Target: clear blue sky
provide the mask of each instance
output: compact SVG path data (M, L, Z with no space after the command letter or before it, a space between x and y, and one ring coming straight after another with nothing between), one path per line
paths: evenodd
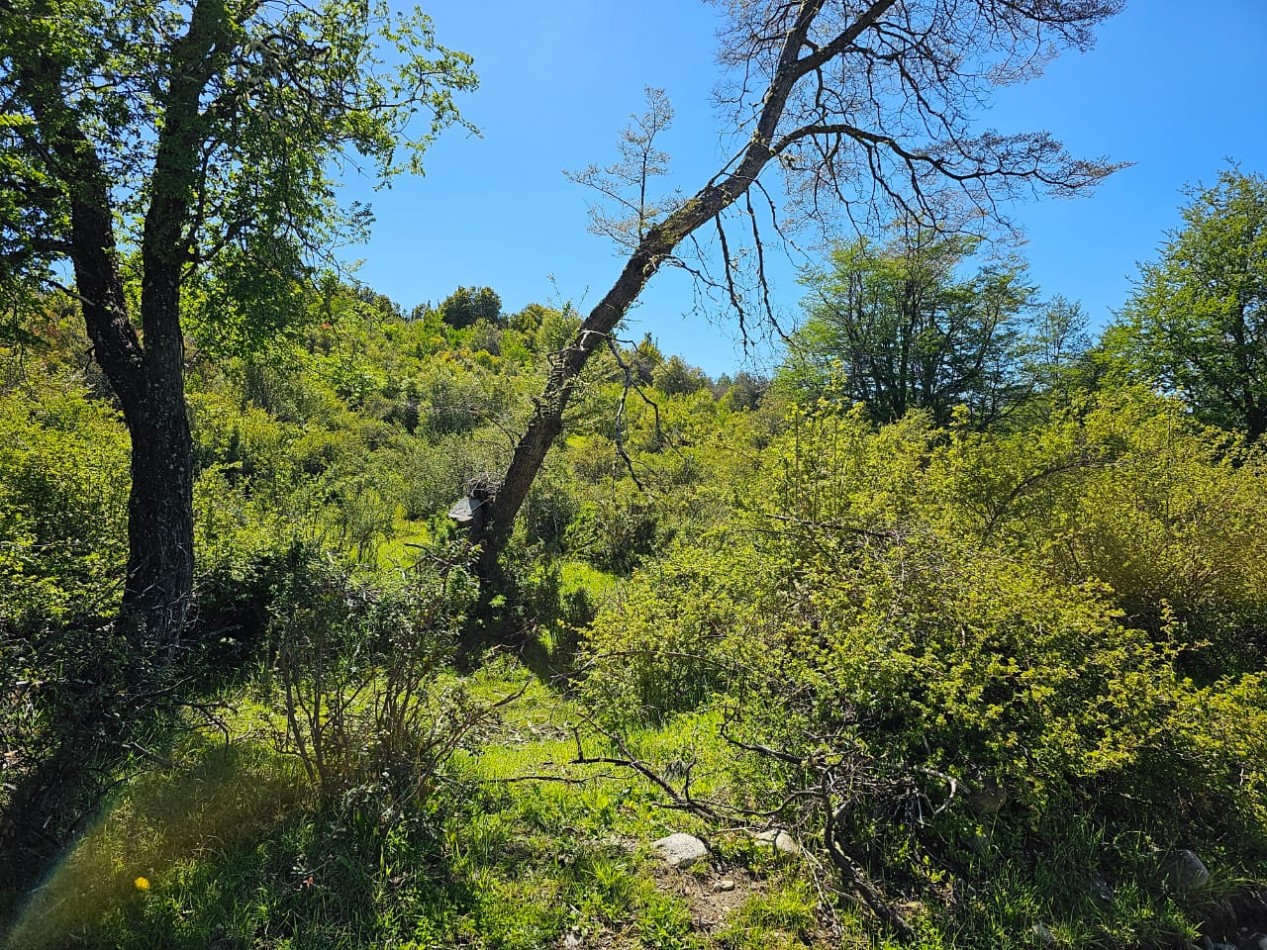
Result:
M482 139L449 131L427 153L425 178L398 180L391 190L369 195L361 184L348 185L347 198L371 198L377 219L372 242L350 253L365 260L358 277L406 306L441 299L460 284L493 286L511 312L532 301L572 300L584 309L601 297L622 266L609 241L586 232L589 192L565 180L561 171L614 160L617 133L642 105L644 85L666 88L678 114L665 145L673 155L673 180L689 193L714 172L725 149L710 95L720 74L714 60L718 8L692 0L424 0L441 43L473 53L482 86L462 101L464 114L482 130ZM1049 129L1076 154L1135 162L1086 199L1030 202L1014 212L1030 239L1023 251L1045 296L1059 293L1082 302L1095 325L1102 325L1128 296L1137 262L1152 258L1165 230L1175 226L1184 182L1211 181L1230 158L1248 171L1267 171L1267 72L1263 71L1267 0L1129 0L1126 11L1102 27L1096 47L1088 54L1066 53L1036 82L1006 90L981 124L1004 131ZM655 277L624 334L654 333L665 350L682 354L715 375L743 365L735 328L724 317L708 322L687 314L694 295L682 274L664 271ZM774 291L780 308L793 315L801 295L790 263L777 270Z

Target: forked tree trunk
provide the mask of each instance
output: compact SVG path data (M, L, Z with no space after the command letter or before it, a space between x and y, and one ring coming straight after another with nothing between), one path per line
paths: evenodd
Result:
M183 231L191 198L189 177L196 154L190 144L195 130L175 118L160 138L152 201L142 248L144 270L141 317L145 335L144 346L129 318L115 235L109 179L92 144L61 97L61 69L49 58L36 58L22 78L29 89L31 105L70 187L70 246L77 293L95 357L118 398L130 436L132 451L129 508L129 555L120 622L139 649L170 659L190 607L193 574L192 447L184 396L183 345L179 320L179 285L184 258ZM196 118L198 74L187 74L173 85L173 100L180 93L194 104L175 102Z
M85 142L69 141L66 146L68 154L77 152L87 170L71 203L73 258L78 293L95 356L119 400L131 440L131 484L129 500L129 554L120 621L128 636L149 656L156 651L168 659L177 643L189 608L193 577L192 447L183 389L183 347L177 318L162 319L155 311L160 307L176 307L176 284L168 294L146 294L146 336L144 349L128 317L103 174L82 159Z

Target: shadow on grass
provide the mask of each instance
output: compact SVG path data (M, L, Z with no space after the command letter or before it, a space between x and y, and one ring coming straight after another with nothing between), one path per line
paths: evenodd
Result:
M89 944L100 943L87 935L98 923L120 913L134 914L161 881L186 864L241 848L284 820L298 806L302 790L290 765L264 750L247 745L208 746L200 751L196 767L141 776L130 788L68 852L33 895L7 940L10 947L64 946L83 935Z
M316 808L293 764L265 747L244 742L229 746L209 744L196 751L196 766L139 777L71 851L37 891L5 945L14 948L82 946L120 948L449 946L488 936L498 946L538 947L567 928L570 903L592 887L592 863L606 870L610 848L571 845L563 855L553 834L538 833L530 843L515 829L517 816L503 811L508 802L490 800L476 784L462 783L404 809L384 807L387 797L372 787L354 791L342 802ZM616 877L624 881L629 872L619 864Z

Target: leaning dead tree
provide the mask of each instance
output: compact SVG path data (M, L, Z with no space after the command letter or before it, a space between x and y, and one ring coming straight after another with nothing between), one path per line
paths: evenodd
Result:
M514 521L552 444L562 431L564 414L587 360L603 347L649 280L702 230L712 226L723 256L720 285L738 308L734 259L727 238L725 213L741 215L762 259L751 192L758 191L777 228L777 210L760 179L772 170L784 174L785 212L803 220L847 219L881 206L894 215L936 220L950 201L983 220L1002 222L1010 201L1040 193L1071 195L1089 190L1119 166L1106 161L1074 159L1048 132L1007 134L975 128L975 118L995 87L1032 79L1062 48L1089 49L1095 26L1121 9L1124 0L716 0L729 14L719 60L735 79L719 98L741 146L730 160L689 199L671 202L658 220L639 216L627 262L617 280L587 316L571 344L556 356L528 427L519 440L506 474L482 501L472 537L481 546L480 569L484 579L492 578Z

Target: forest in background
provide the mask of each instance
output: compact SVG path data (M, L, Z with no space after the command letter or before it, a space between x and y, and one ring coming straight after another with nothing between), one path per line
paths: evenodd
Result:
M1189 188L1181 216L1110 326L1093 335L1070 287L1034 287L1002 211L1026 195L1084 193L1122 166L1071 156L1045 132L976 133L974 115L996 86L1031 78L1059 48L1086 49L1119 0L892 0L729 3L720 44L740 150L692 195L657 193L672 106L658 89L620 137L617 162L570 176L600 195L590 223L626 260L617 280L586 314L559 300L505 312L495 287L470 286L408 312L339 268L331 248L367 233L368 212L338 203L338 173L351 165L377 183L417 170L433 137L465 123L453 97L476 86L470 56L439 45L424 14L353 3L0 0L0 934L13 947L1179 947L1262 950L1267 869L1267 178L1231 165ZM713 378L651 339L622 339L621 322L659 268L681 266L749 332L774 318L764 260L793 224L835 237L802 276L802 316L770 374ZM761 176L781 174L782 213Z

